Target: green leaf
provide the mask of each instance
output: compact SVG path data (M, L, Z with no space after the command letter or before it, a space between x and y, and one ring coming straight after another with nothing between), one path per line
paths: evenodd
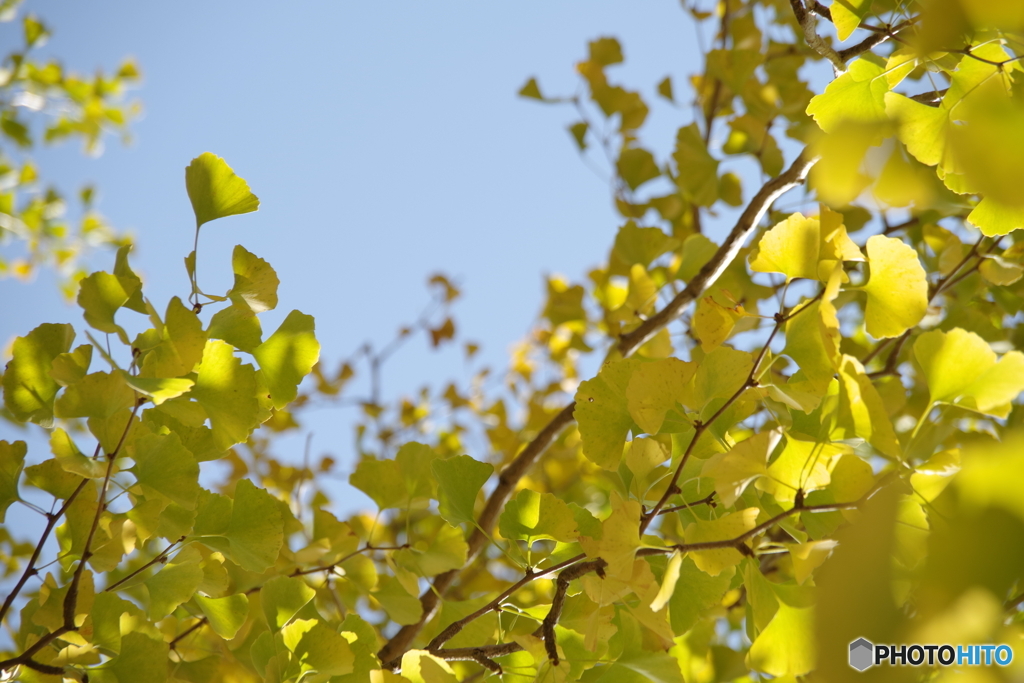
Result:
M50 436L50 449L63 469L68 472L86 478L95 479L105 477L107 466L104 461L88 457L82 453L72 439L63 429L57 428Z
M611 498L612 513L601 523L602 531L600 538L580 537L580 543L589 558L602 558L608 563L606 575L627 580L632 578L635 553L641 544L638 531L641 512L640 502L629 500L624 500L618 493L613 491Z
M914 342L914 355L924 374L929 390L930 400L934 403L949 403L974 411L1003 418L1009 413L1011 401L1024 391L1024 354L1018 351L1010 351L997 361L995 352L979 335L955 327L947 333L936 329L921 335Z
M546 101L540 90L537 82L535 78L530 78L518 92L517 94L521 97L535 99L541 101Z
M633 423L627 408L626 389L633 372L641 362L635 358L606 363L595 378L582 382L576 391L574 415L581 435L583 452L590 461L608 470L617 470L626 436Z
M148 378L125 375L125 380L129 387L139 393L150 397L155 405L160 405L165 401L182 395L190 391L195 382L191 379L179 378Z
M707 521L699 520L688 525L684 531L685 542L689 544L728 540L735 538L755 527L759 508L747 508L726 515L718 519ZM731 547L692 551L690 555L698 568L713 577L739 564L743 558L739 551Z
M292 311L274 334L252 352L258 363L269 388L274 407L281 410L296 398L298 385L311 370L319 358L320 346L315 337L314 331L315 325L313 317L297 311Z
M169 679L169 646L161 640L156 640L137 631L125 634L122 638L120 654L109 662L108 667L119 683L163 683Z
M197 364L201 361L206 344L207 336L196 313L185 306L178 297L173 297L168 304L166 312L166 321L160 332L161 342L145 355L140 376L146 378L177 378L193 372Z
M260 588L260 600L264 615L268 624L273 631L278 631L283 627L307 604L312 600L317 592L298 577L278 576L271 579Z
M245 180L236 175L223 159L209 152L205 152L191 162L185 171L186 188L195 214L197 229L207 222L223 217L256 211L259 206L259 200L251 191Z
M144 582L148 590L150 599L148 614L155 621L162 619L174 611L180 605L191 599L205 576L200 565L201 557L198 550L191 546L185 546L172 560Z
M77 347L71 352L60 354L53 359L50 376L63 386L68 386L81 380L87 373L91 363L93 347L89 344L84 344Z
M666 358L636 365L630 377L625 391L628 414L645 433L656 434L660 431L667 412L675 407L686 398L687 388L697 371L697 364L673 358Z
M869 281L861 288L867 295L865 310L866 331L875 338L886 338L899 336L922 320L928 308L928 287L925 272L914 249L897 238L876 235L868 239L866 246L867 257L871 270Z
M759 477L767 476L767 461L781 437L781 432L777 430L759 433L737 444L727 452L713 455L705 461L701 474L702 477L711 477L714 481L715 490L725 507L732 507L749 484Z
M232 347L223 341L211 340L206 345L196 382L191 394L205 410L209 417L214 439L220 449L224 450L247 439L250 433L259 423L259 407L256 396L256 385L255 370L248 364L243 365L239 359L234 356Z
M236 485L231 520L225 534L231 544L231 553L234 560L245 569L259 573L264 572L275 563L284 544L284 523L278 501L264 489L258 488L245 478Z
M23 441L16 441L12 443L4 440L0 440L0 523L4 522L7 509L11 504L20 499L18 484L27 451L27 444Z
M638 651L616 660L613 664L594 669L602 674L595 679L595 683L685 683L678 663L675 658L664 652L655 652Z
M295 655L303 672L314 672L321 676L336 676L352 673L355 658L347 640L339 633L321 621L306 620L301 624L298 620L284 629L282 634L286 645ZM297 631L298 639L290 638L290 631ZM301 629L295 627L300 625Z
M221 598L210 598L196 593L194 598L215 633L226 640L233 639L248 617L249 609L248 599L246 595L241 593Z
M656 612L659 611L667 604L674 594L679 577L684 556L684 554L677 550L670 555L659 591L650 605L651 610Z
M547 539L568 543L578 539L579 533L573 512L566 503L550 493L540 493L527 489L521 489L515 498L507 503L499 519L499 530L502 536L511 540L524 540L531 544L534 540Z
M408 593L398 580L390 576L382 576L377 591L371 595L379 602L392 621L400 625L406 625L418 623L423 613L419 598Z
M260 320L247 304L233 304L216 312L211 319L207 332L210 339L220 339L243 351L250 353L262 343L262 330Z
M125 290L125 282L114 275L104 272L96 272L81 281L77 302L82 309L86 322L95 329L107 333L116 333L126 345L128 341L126 333L115 321L115 315L118 309L125 305L136 291Z
M627 148L622 151L616 162L616 166L619 176L624 180L631 190L635 190L640 186L649 181L660 176L661 172L653 155L644 148Z
M672 82L670 77L667 76L659 82L657 86L657 92L663 97L669 101L674 103L674 98Z
M612 251L610 267L610 273L616 275L628 275L632 266L638 264L646 268L652 264L657 258L679 246L679 241L667 235L660 228L648 227L638 227L634 221L628 221L618 231Z
M432 472L438 483L439 514L454 527L461 523L475 524L474 508L479 491L493 473L494 467L488 463L481 463L467 455L459 455L446 460L438 459L431 464Z
M140 486L147 497L162 496L188 510L194 510L199 493L199 466L193 455L182 444L178 435L174 432L165 435L159 434L146 435L136 440L134 459L136 464L132 469Z
M442 525L431 543L418 542L413 548L404 548L395 552L393 557L396 564L420 576L429 577L464 566L468 555L468 547L459 528L446 525Z
M679 589L674 592L669 604L671 626L675 633L684 633L689 630L713 607L720 604L729 588L735 573L733 568L726 569L717 575L712 576L698 568L691 557L685 556L681 564L677 585Z
M696 205L703 206L710 206L718 199L718 162L708 151L696 123L678 129L675 149L673 155L678 174L676 181L685 196Z
M128 385L122 372L116 371L111 373L103 372L91 373L78 382L68 387L63 394L55 403L55 416L62 418L85 417L104 419L111 417L120 411L133 405L135 400L135 393Z
M54 398L61 387L51 376L51 365L58 356L69 351L75 335L72 326L67 324L42 324L25 336L16 338L13 345L13 355L4 372L2 382L5 406L17 420L29 420L47 428L53 425Z
M64 470L60 463L55 458L25 468L26 479L29 484L48 493L59 499L67 499L76 489L82 481L80 477Z
M234 303L248 307L254 313L261 313L276 308L278 301L277 291L279 284L278 276L268 262L247 251L244 247L238 245L233 249L232 266L234 273L234 283L227 295Z
M753 358L751 354L724 346L720 346L706 355L699 364L694 377L694 387L693 398L685 402L691 407L702 410L708 406L713 400L729 398L742 388L748 379L753 366Z
M747 656L747 663L753 669L776 676L796 676L805 674L812 670L815 664L814 617L814 608L795 608L781 602L774 618L753 642Z

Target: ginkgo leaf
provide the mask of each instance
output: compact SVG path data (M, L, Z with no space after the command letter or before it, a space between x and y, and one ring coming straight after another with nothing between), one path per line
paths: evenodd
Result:
M118 309L125 305L134 292L126 290L123 281L110 273L96 272L81 280L77 302L82 309L84 317L88 324L101 332L118 334L122 341L127 344L128 338L122 327L115 322L115 315Z
M136 441L134 458L135 464L133 471L140 486L148 497L160 495L189 510L194 510L199 492L199 466L192 454L182 445L179 436L173 432L169 434L154 434L143 436Z
M299 577L277 576L264 583L260 590L260 602L266 622L273 631L278 631L283 627L308 603L312 600L317 592Z
M277 291L280 281L275 271L268 262L246 250L242 245L236 245L232 257L232 266L234 273L234 284L226 294L233 302L247 307L254 313L261 313L276 308L278 301Z
M1024 354L1018 351L1010 351L997 360L995 352L979 335L959 328L948 331L933 330L919 336L914 342L914 355L924 374L929 390L930 400L934 403L949 403L971 410L1004 418L1010 410L1010 402L1024 390Z
M797 278L817 279L821 238L820 221L816 218L807 218L799 213L795 213L764 233L751 255L750 268L757 272L777 272L786 275L787 281Z
M126 633L122 638L120 654L109 661L107 666L118 682L129 681L137 681L149 683L162 683L169 678L169 647L167 643L138 631Z
M684 399L686 387L696 372L697 365L674 358L666 358L636 365L628 381L625 392L626 404L630 416L644 432L656 435L661 428L666 413Z
M867 332L876 338L896 337L920 322L926 313L928 305L928 287L925 272L914 249L898 239L880 235L876 235L868 239L866 246L867 256L871 271L868 281L862 288L867 295L864 314Z
M249 306L235 303L216 312L211 319L207 332L210 339L220 339L243 351L251 352L262 343L262 327L259 319Z
M230 521L224 536L229 540L233 559L246 570L262 573L275 563L284 543L284 522L278 501L264 489L259 489L247 479L242 479L236 486Z
M750 483L759 477L767 476L767 461L781 437L781 432L777 430L761 432L737 444L727 452L714 455L705 461L701 476L714 479L715 490L725 507L731 507Z
M162 567L158 572L144 581L150 597L148 613L151 619L158 620L164 618L193 596L203 578L203 572L200 565L201 555L193 546L186 546L169 562Z
M64 470L82 477L92 479L105 477L107 469L106 463L102 460L90 458L81 452L65 430L58 428L51 433L50 444L51 451Z
M860 23L869 12L871 7L871 0L839 0L831 3L829 7L832 20L835 26L838 39L844 41L857 29Z
M196 383L190 394L195 398L208 414L215 441L222 450L246 440L251 432L259 423L259 407L256 397L256 384L255 371L250 364L243 364L239 358L235 357L231 345L219 340L210 340L206 344Z
M340 676L353 672L354 655L347 640L337 631L323 622L315 620L297 620L282 630L286 646L294 653L303 672L312 672L324 676ZM289 642L288 631L299 625L299 621L305 621L302 629L295 629L298 633L298 638L293 642Z
M731 335L736 323L747 314L741 305L731 308L718 304L711 296L702 298L699 302L693 316L692 323L693 330L705 353L711 352L723 343Z
M822 93L812 98L807 106L806 113L812 116L822 130L828 133L834 132L843 122L858 122L869 123L887 120L884 97L889 88L883 68L869 60L862 57L850 62L848 70L830 83Z
M759 511L757 508L747 508L726 515L718 519L707 521L702 520L689 524L684 531L685 543L690 544L731 540L754 528ZM717 576L726 570L736 566L742 561L743 555L733 547L726 547L702 550L690 551L690 555L698 568L713 577Z
M906 147L908 152L925 165L934 166L941 163L947 154L947 129L950 124L949 111L944 107L933 107L917 102L897 93L887 92L884 97L886 112L889 116L899 122L898 137Z
M458 680L449 664L444 660L431 654L424 650L413 650L403 653L401 666L402 676L413 683L458 683Z
M499 519L499 531L503 537L513 540L524 540L531 544L534 540L547 539L568 543L577 540L579 533L573 513L566 503L550 493L541 493L527 489L521 489L516 497L507 503Z
M626 391L632 374L641 362L635 358L609 362L603 366L595 378L580 383L576 393L574 415L578 425L582 441L584 455L592 462L606 469L615 470L621 459L624 442L633 422L628 410Z
M768 467L767 476L756 481L755 486L759 489L769 492L780 502L794 501L797 490L808 492L828 486L831 480L831 467L835 460L846 450L843 446L831 443L805 440L796 438L791 434L787 434L783 450Z
M241 593L220 598L211 598L198 594L193 597L215 633L226 640L232 639L237 633L248 618L249 608L248 598L245 594Z
M736 570L729 568L713 577L699 568L687 553L681 563L679 577L676 584L679 589L675 591L669 603L670 619L671 626L676 633L684 633L692 628L708 610L721 603L727 592Z
M54 399L61 386L51 375L51 365L57 357L69 351L75 335L71 324L47 324L39 326L23 337L16 338L12 346L13 355L3 374L2 382L4 405L16 419L32 421L44 427L50 427L53 421Z
M794 544L790 543L785 544L789 551L794 570L794 575L798 584L803 584L813 571L827 559L837 544L833 539Z
M223 217L256 211L259 206L259 200L251 191L247 183L233 171L223 159L209 152L205 152L191 162L185 171L186 188L195 214L197 228L210 221Z
M458 527L442 525L433 540L428 543L419 543L411 548L404 548L395 552L394 559L396 564L409 570L419 576L432 576L461 567L465 564L468 553L468 547L464 539L462 530ZM412 580L412 589L416 590L416 582Z
M637 495L644 493L648 475L659 466L671 458L672 452L670 439L666 436L656 438L640 437L633 439L630 443L625 454L625 464L633 475L636 486Z
M696 409L704 409L715 399L729 398L741 389L747 381L753 365L753 356L749 353L724 346L721 346L705 356L699 364L694 377L694 390L692 399L684 399L684 403Z
M901 457L901 448L893 428L889 414L877 389L859 361L852 356L844 355L839 371L840 402L838 428L844 431L846 438L859 437L865 439L880 452L894 458Z
M812 670L816 662L815 643L814 609L810 607L804 608L792 607L784 603L779 603L779 608L774 618L753 642L747 655L747 664L752 668L778 677L803 675Z
M588 557L604 559L608 564L605 572L609 576L627 579L632 575L635 552L640 547L639 526L641 510L640 502L622 499L617 492L612 491L611 499L612 513L602 523L602 535L600 539L584 536L580 536L580 543Z
M173 297L168 304L164 324L160 333L161 341L147 353L143 361L140 376L146 378L178 378L193 371L202 358L207 339L207 335L197 314L183 304L178 297Z
M125 375L125 381L129 387L139 393L150 397L155 405L160 405L165 401L187 393L194 384L194 380L183 378L146 378L137 376Z
M53 359L51 367L50 376L60 384L64 386L68 386L82 379L87 373L91 363L93 347L89 344L84 344L77 347L72 351L60 354Z
M661 610L669 601L672 597L675 591L681 568L684 557L684 554L677 550L670 555L668 560L660 589L654 600L650 605L651 610L656 612Z
M275 408L282 409L296 399L299 383L312 369L319 358L320 346L314 335L315 324L313 317L293 309L274 334L252 351L267 384Z
M121 410L134 405L135 393L128 385L122 372L117 371L112 373L102 372L91 373L78 382L68 387L60 398L54 403L54 413L57 417L66 418L78 417L109 418Z
M435 460L431 465L434 476L438 483L439 513L449 524L456 526L461 523L475 524L474 508L479 491L490 477L494 470L493 466L488 463L482 463L467 455L459 455L446 460L442 459Z
M718 161L709 152L696 123L678 129L673 159L676 163L678 174L675 180L686 197L699 206L710 206L718 199Z
M4 440L0 440L0 523L4 522L7 509L11 504L20 499L18 484L27 451L27 444L23 441L16 441L12 443Z
M983 234L990 237L1009 234L1015 230L1024 228L1024 206L1015 206L1004 204L991 197L985 197L968 215L966 220L979 228ZM992 269L987 259L981 266L983 273L986 267ZM1009 284L1002 282L997 282L997 284Z

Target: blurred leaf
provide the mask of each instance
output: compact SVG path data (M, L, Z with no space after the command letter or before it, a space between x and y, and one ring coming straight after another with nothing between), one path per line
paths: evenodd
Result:
M9 442L4 440L0 440L0 523L4 523L7 510L11 504L20 499L18 488L18 483L24 464L27 447L26 442L22 441Z
M243 594L236 594L221 598L210 598L197 593L194 597L196 602L209 622L211 627L217 635L227 640L233 639L248 617L249 609L248 598Z
M27 335L15 339L13 346L13 356L3 374L2 384L4 397L4 405L16 419L32 421L44 427L52 426L54 414L54 398L61 387L50 375L52 362L59 356L69 351L74 337L74 330L70 324L44 324L37 327Z

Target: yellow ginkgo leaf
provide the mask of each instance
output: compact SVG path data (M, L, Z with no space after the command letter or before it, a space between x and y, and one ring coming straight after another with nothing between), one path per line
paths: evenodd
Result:
M731 308L720 305L710 296L700 300L693 316L692 327L705 353L709 353L719 346L728 338L736 324L746 313L741 305Z
M687 526L683 533L687 544L731 540L754 528L759 511L759 508L746 508L715 520L707 521L700 520ZM743 557L739 551L731 546L730 547L691 551L692 558L697 567L711 576L717 576L723 571L740 563Z
M899 336L922 320L928 308L928 287L925 272L914 249L898 239L880 235L876 235L868 239L866 247L868 261L871 270L869 280L862 288L867 295L865 310L866 331L875 338L886 338Z

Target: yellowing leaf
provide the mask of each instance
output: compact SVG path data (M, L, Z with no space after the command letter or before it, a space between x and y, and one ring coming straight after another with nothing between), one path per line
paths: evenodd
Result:
M261 574L274 564L284 544L284 522L278 501L264 489L259 489L247 479L242 479L236 486L230 522L225 535L231 543L231 553L234 560L243 568Z
M145 580L144 585L147 587L150 599L148 614L154 620L162 619L193 597L203 577L203 572L200 566L201 555L193 546L186 546L175 556L173 560L162 567L157 573Z
M252 351L268 386L274 407L280 410L296 399L298 384L312 369L319 358L320 346L314 335L315 324L313 317L293 310L273 335Z
M574 415L581 435L583 453L592 462L603 468L613 470L618 467L626 436L633 423L627 408L626 390L632 374L642 361L634 359L606 362L595 378L582 382L576 391Z
M604 559L608 564L605 571L608 576L628 579L632 574L635 551L640 547L639 527L641 510L639 502L624 500L614 490L611 496L612 514L602 522L602 534L600 539L584 536L580 537L580 542L587 557Z
M715 490L725 507L732 507L749 484L759 477L767 475L767 461L781 437L781 432L777 430L759 433L737 444L730 450L724 453L716 454L706 460L701 473L701 477L711 477L714 481Z
M479 491L490 477L494 470L493 466L488 463L482 463L467 455L459 455L446 460L440 459L433 461L432 468L433 474L438 483L439 513L449 524L456 526L462 523L473 525L475 521L475 505Z
M684 531L686 545L731 540L754 528L759 511L757 508L747 508L726 515L718 519L707 521L699 520L688 525ZM733 547L688 551L697 567L713 577L739 564L744 556Z
M194 598L215 633L226 640L233 639L248 617L249 610L248 599L245 594L241 593L221 598L209 598L197 593Z
M267 623L273 631L278 631L294 618L297 613L308 603L312 600L316 593L314 589L307 585L304 580L298 577L277 576L265 583L260 589L260 603Z
M464 539L461 528L442 525L433 540L428 543L420 542L411 548L404 548L395 552L394 557L396 564L420 576L433 576L465 565L468 554L468 547ZM416 584L413 578L411 590L416 591Z
M246 440L251 432L259 423L259 407L256 397L256 383L255 372L251 365L244 364L234 355L232 346L220 340L210 340L206 345L196 382L191 394L201 405L209 416L215 442L223 450Z
M947 154L947 129L950 124L949 110L944 107L933 107L917 102L897 93L890 92L885 94L884 98L887 115L899 122L898 137L906 146L908 152L925 165L934 166L943 162Z
M162 341L145 355L140 376L146 378L178 378L193 371L202 358L206 343L207 336L196 313L184 306L178 297L173 297L169 302L166 313L166 321L160 334Z
M413 683L459 683L453 671L446 661L431 654L424 650L409 650L402 657L401 675Z
M661 610L669 601L673 596L679 576L684 556L685 555L676 549L671 555L668 561L660 589L654 600L650 605L651 610L656 612Z
M86 322L95 329L107 333L116 333L127 345L128 339L124 331L115 321L115 314L120 307L124 306L134 292L126 290L122 280L111 274L104 272L96 272L81 281L77 302L82 309Z
M859 58L849 64L849 70L831 82L825 89L823 93L812 98L805 112L812 116L821 128L828 133L836 131L842 122L863 122L867 123L886 120L884 96L889 89L883 68L864 58Z
M12 503L20 499L18 488L18 483L24 464L25 456L27 452L27 444L23 441L16 441L12 443L4 440L0 440L0 523L4 522L7 509Z
M226 295L237 304L246 306L254 313L260 313L276 308L278 301L277 291L279 284L277 274L268 262L247 251L243 246L237 245L234 249L232 257L232 266L234 273L234 284Z
M718 198L718 162L708 151L696 123L678 129L675 149L673 155L678 174L676 181L685 196L696 205L703 206L711 206Z
M1008 234L1013 231L1024 227L1024 206L1015 206L1002 203L991 197L986 197L967 215L967 221L978 227L984 235L991 237ZM987 260L982 265L982 272L985 273L986 265L989 273L993 271ZM1001 281L995 284L1003 284Z
M668 358L645 363L638 363L629 378L625 393L627 408L630 416L645 433L657 434L661 427L667 412L683 400L686 387L696 372L696 364L683 361L673 358Z
M160 405L165 401L187 393L194 384L193 380L184 378L147 378L129 375L125 375L125 380L128 386L140 394L150 397L155 405Z
M302 672L313 672L322 676L338 676L353 673L354 655L347 640L336 630L321 621L308 620L309 628L302 629L296 642L286 644L298 659ZM298 621L292 624L298 625Z
M702 410L716 399L724 399L732 396L744 386L750 374L753 364L752 354L723 346L721 346L705 356L699 364L694 377L694 387L693 398L683 402L696 409Z
M845 451L844 447L833 444L801 440L787 433L785 446L780 454L768 467L767 478L762 478L755 483L756 487L770 493L779 501L794 501L797 489L807 492L826 487L831 482L830 469L835 459Z
M172 431L170 434L149 434L138 439L135 443L134 466L133 470L140 486L147 497L159 496L164 497L188 510L194 510L199 492L199 466L192 454L182 444L178 435Z
M750 262L751 269L757 272L777 272L787 275L787 281L797 278L817 279L819 255L821 243L820 224L818 218L807 218L799 213L795 213L764 233L753 252Z
M124 374L120 372L98 372L89 374L80 381L67 388L62 396L55 403L54 408L56 417L67 418L76 417L109 418L119 411L132 405L135 399L135 393L126 383ZM124 423L118 426L123 429Z
M843 438L860 437L866 440L880 452L894 458L900 458L901 449L892 425L891 420L880 395L858 359L844 354L839 372L840 384L840 405L838 426L846 432Z
M926 313L928 305L928 288L925 272L914 249L897 238L876 235L868 239L866 249L871 271L869 280L862 288L868 296L865 311L865 320L867 332L876 338L896 337L919 323Z
M834 0L829 7L831 14L832 20L836 28L837 36L840 41L845 41L857 28L860 23L869 12L871 5L871 0Z
M2 381L4 405L16 419L32 421L44 427L51 427L53 420L54 398L61 387L50 375L52 364L57 357L69 351L75 334L72 326L67 324L42 324L23 337L16 338L13 345L13 357L4 371Z
M186 188L195 214L197 228L210 221L223 217L256 211L259 206L259 200L250 190L245 180L236 175L223 159L209 152L205 152L191 162L185 171Z
M731 308L720 305L711 296L700 299L692 320L693 331L700 342L703 352L708 353L719 347L728 338L736 324L746 313L741 305Z
M1006 417L1010 408L1010 402L1024 390L1024 354L1018 351L1010 351L997 361L995 353L987 343L975 333L957 327L947 333L937 330L920 335L914 343L914 355L924 374L932 402L947 403L997 417Z
M747 655L746 662L751 668L777 677L786 676L799 676L807 673L814 668L816 659L814 633L814 609L809 607L805 608L792 607L782 602L774 618L753 642Z
M797 583L803 584L813 571L827 559L837 544L835 540L828 539L795 544L789 543L785 544L789 550Z
M148 683L163 683L169 679L169 646L164 641L155 639L138 631L125 634L122 638L120 654L108 662L107 666L118 682L131 681L144 681Z
M563 542L571 542L577 540L579 533L573 512L566 503L550 493L540 493L527 489L521 489L515 498L507 503L499 519L499 530L502 536L511 540L525 540L532 545L533 540L548 539Z

